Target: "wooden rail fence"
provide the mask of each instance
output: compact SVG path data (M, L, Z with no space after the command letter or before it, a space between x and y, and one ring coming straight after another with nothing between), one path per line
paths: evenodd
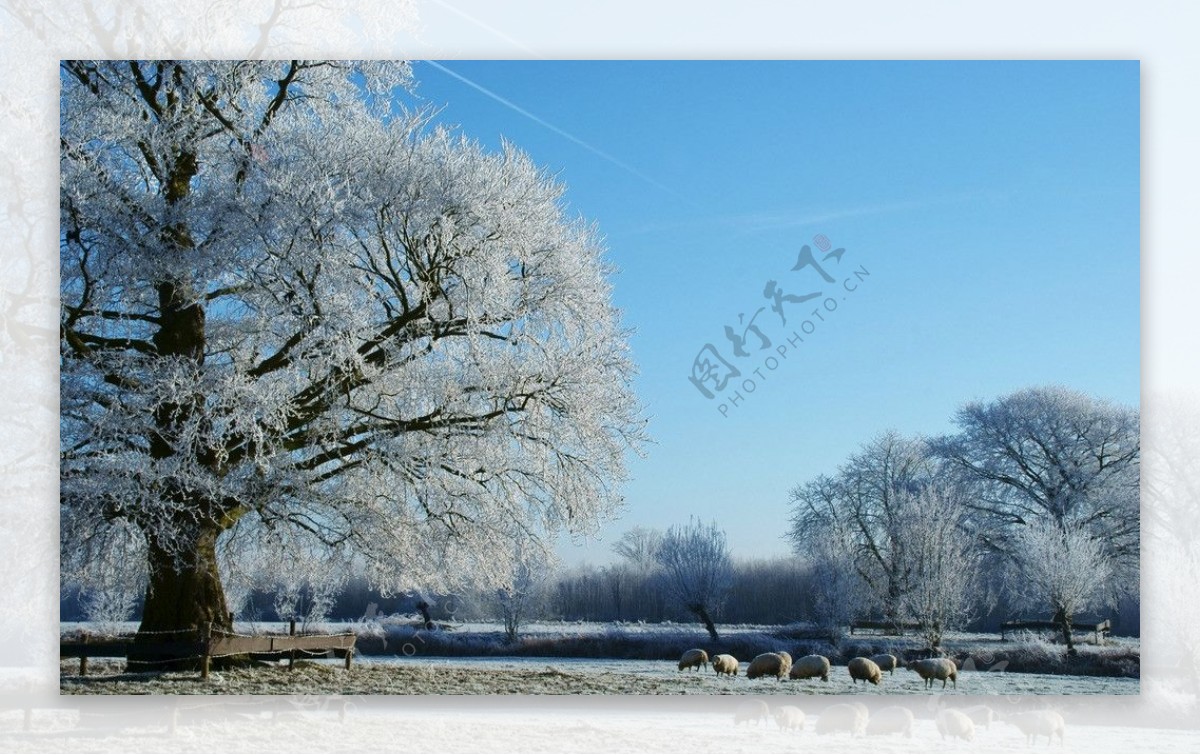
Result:
M240 635L207 628L194 633L196 639L184 640L168 640L137 643L138 655L148 659L160 658L164 660L193 658L201 660L201 678L208 678L212 659L226 656L245 655L258 659L275 659L288 658L290 669L299 653L311 655L328 654L345 659L345 669L350 668L357 637L354 633L299 635L295 634L295 622L292 621L289 635ZM87 676L89 657L127 657L135 644L135 636L92 638L85 634L80 640L60 641L60 658L80 658L80 676Z
M864 629L886 635L902 635L906 631L916 631L920 629L921 625L915 622L876 620L857 620L850 623L850 634L862 633Z
M1048 620L1040 620L1018 619L1001 623L1001 641L1007 640L1006 633L1021 630L1045 630L1061 632L1061 623ZM1108 618L1097 622L1072 622L1070 626L1072 632L1093 633L1096 643L1100 644L1111 635L1111 622Z

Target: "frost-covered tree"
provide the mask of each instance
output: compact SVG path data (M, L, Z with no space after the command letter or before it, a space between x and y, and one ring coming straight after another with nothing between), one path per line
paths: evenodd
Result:
M355 561L382 588L439 587L459 579L492 584L513 571L512 530L537 539L559 529L588 532L619 506L624 453L640 442L644 425L630 384L633 368L595 230L566 213L561 186L511 145L493 154L397 106L397 89L410 83L403 64L319 62L66 61L61 67L61 529L64 577L69 579L134 531L137 552L127 559L126 579L148 579L142 633L230 624L217 558L236 569L242 554L257 553L322 574Z
M910 497L903 508L906 513L901 522L899 536L905 543L906 586L900 598L903 615L916 622L929 648L938 649L945 632L963 628L973 617L980 604L982 550L970 524L969 513L962 491L943 485L933 485Z
M822 475L807 483L796 486L790 493L792 508L791 525L787 537L801 558L814 553L831 537L847 550L852 565L869 590L870 604L890 620L898 620L902 607L901 600L908 586L910 560L901 530L910 513L906 509L915 496L937 477L937 465L922 439L905 437L895 432L886 432L866 443L842 464L835 475Z
M660 530L638 526L626 531L612 546L612 552L623 558L631 567L641 571L648 571L656 566L656 553L663 540L663 535Z
M682 605L702 622L714 642L719 641L719 636L712 618L724 600L732 583L732 564L724 532L714 521L706 526L693 516L687 525L672 526L667 532L656 550L656 560L663 570L663 578L667 591Z
M951 462L975 488L971 505L981 514L981 535L996 552L1015 553L1014 539L1030 525L1051 522L1060 528L1068 524L1082 527L1102 541L1114 564L1124 575L1122 581L1136 590L1140 534L1139 486L1141 449L1139 411L1062 387L1028 388L989 402L969 402L955 416L960 433L932 441L934 451Z
M1021 528L1014 537L1015 566L1010 573L1009 590L1017 605L1031 609L1049 608L1059 625L1069 653L1076 654L1072 638L1071 624L1075 616L1096 604L1105 595L1107 584L1114 574L1112 550L1081 524L1069 522L1061 524L1048 518L1044 521Z
M824 538L813 538L806 549L804 558L810 567L812 619L817 626L827 634L831 642L837 643L853 620L862 616L871 604L872 597L868 587L857 570L852 551L834 530L827 530Z
M516 541L512 572L495 589L495 605L503 621L507 642L514 643L518 638L521 626L531 615L535 615L545 599L546 584L554 561L553 554L545 550L535 543L526 541Z

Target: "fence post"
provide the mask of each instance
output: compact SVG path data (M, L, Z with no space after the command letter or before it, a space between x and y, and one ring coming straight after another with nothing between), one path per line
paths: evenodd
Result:
M80 658L79 675L83 677L87 676L88 668L88 660L86 648L85 648ZM89 642L89 634L85 631L82 635L82 641L85 646Z
M289 652L288 668L290 672L294 667L295 657L296 653L293 647ZM294 618L290 621L289 628L289 635L294 636L296 632L296 621Z
M207 622L202 637L203 652L201 675L202 680L207 680L209 676L211 661L211 652L212 644L211 640L212 632L212 627L211 622Z
M347 648L345 655L345 670L349 670L351 666L352 658L354 652L353 648Z

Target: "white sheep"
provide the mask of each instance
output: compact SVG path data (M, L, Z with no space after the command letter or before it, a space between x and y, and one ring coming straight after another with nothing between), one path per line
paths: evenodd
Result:
M782 650L778 650L774 653L778 655L784 660L785 665L789 671L793 664L793 660L791 655L787 652Z
M775 719L779 729L798 730L802 730L806 716L803 710L795 706L786 705L778 707L774 712Z
M881 682L882 674L880 668L871 659L864 657L857 657L850 660L848 664L848 670L853 682L860 680L877 685Z
M1006 722L1018 728L1026 737L1028 744L1034 744L1039 735L1047 735L1047 743L1051 744L1055 735L1059 738L1060 743L1064 743L1065 722L1062 716L1058 712L1050 710L1036 710L1009 715L1004 718Z
M712 667L717 675L724 674L735 676L738 674L739 664L738 660L730 654L720 654L713 657L711 660Z
M789 673L790 679L808 679L816 677L820 677L822 681L828 682L831 666L829 659L820 655L807 655L796 661L792 666Z
M971 718L973 723L984 728L990 728L990 724L997 719L995 712L988 705L978 705L963 709L963 712Z
M926 688L932 688L934 680L942 680L944 689L948 680L953 681L956 689L958 668L952 660L944 658L932 658L913 661L906 664L907 669L915 671L924 680Z
M708 667L708 656L706 651L702 649L690 649L682 655L678 665L680 672L686 668L694 668L698 670L703 666Z
M898 660L896 656L889 654L880 654L871 656L871 660L878 665L881 671L886 671L893 675L898 665Z
M872 714L865 730L868 735L902 734L907 738L913 738L914 716L910 709L900 706L888 706Z
M860 736L864 733L867 723L868 715L865 707L860 704L835 704L826 709L820 714L815 727L816 733L822 735L842 731L848 732L853 736Z
M936 720L936 727L943 740L948 737L955 738L960 738L966 741L972 741L974 737L974 725L971 719L961 711L954 709L944 709L938 713Z
M749 665L746 674L746 679L755 679L762 676L774 676L778 679L784 678L790 670L783 657L776 653L763 653L753 659Z
M745 722L753 721L761 725L764 722L768 720L770 716L770 712L766 703L760 700L753 700L742 703L736 710L734 716L734 721L735 725Z

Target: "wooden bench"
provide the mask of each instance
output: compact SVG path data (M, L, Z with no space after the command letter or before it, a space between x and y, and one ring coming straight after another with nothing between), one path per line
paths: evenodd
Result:
M1007 641L1006 633L1022 630L1028 630L1051 631L1061 633L1061 623L1048 620L1040 620L1020 619L1001 622L1001 641ZM1100 644L1111 635L1111 622L1107 618L1096 622L1072 621L1071 626L1071 632L1093 633L1096 644Z
M201 660L202 677L207 679L212 658L233 655L246 655L258 659L277 659L288 658L290 669L298 653L311 654L331 654L336 657L344 657L346 670L350 668L357 637L352 633L333 635L294 635L294 621L289 635L238 635L209 630L204 631L195 639L173 640L140 644L137 649L143 654L159 656L165 659L182 658L195 658ZM87 676L89 657L127 657L134 643L134 636L91 638L85 634L80 640L60 641L60 658L80 658L80 676Z

